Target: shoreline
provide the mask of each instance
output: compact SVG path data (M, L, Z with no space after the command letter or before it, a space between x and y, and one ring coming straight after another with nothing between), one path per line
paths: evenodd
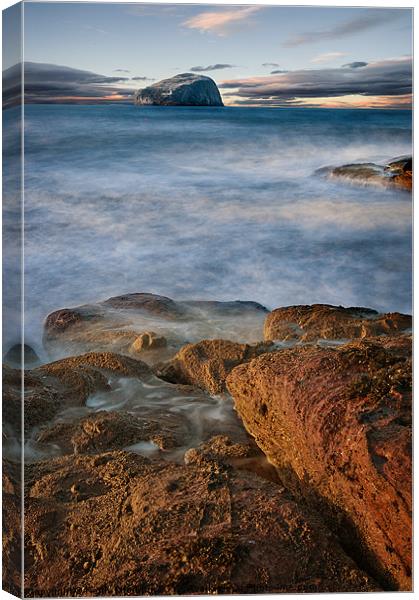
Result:
M300 305L269 310L255 302L178 301L157 295L140 293L114 297L99 303L53 312L45 320L44 345L53 362L40 365L28 347L33 364L25 373L25 434L30 461L26 463L26 526L31 539L37 539L39 549L26 545L35 566L28 569L27 595L52 596L59 588L66 595L90 594L233 593L292 591L359 591L411 589L409 495L411 471L411 316L398 313L381 314L369 308L346 308L329 305ZM19 421L19 371L4 367L6 439L6 512L21 495L7 453ZM16 576L10 558L18 540L12 529L5 545L6 571L11 582ZM108 518L122 546L118 552L105 529L96 524ZM295 529L297 521L313 533L315 546ZM51 510L61 516L55 526L41 529ZM297 576L301 553L311 557L304 572ZM244 573L259 564L252 582ZM94 536L86 538L82 532L87 522ZM133 560L132 547L138 556L128 571L122 566ZM153 507L151 514L143 508L146 496ZM338 568L341 575L332 582L329 574ZM143 533L141 538L131 537L139 525ZM49 580L43 580L44 564L48 564ZM194 515L201 514L193 534L186 531L195 527ZM333 544L332 556L320 549ZM109 581L110 566L116 570L116 577ZM182 546L185 557L179 563L178 551ZM85 557L83 564L75 562L77 554ZM60 537L58 552L52 539ZM287 513L291 501L294 517ZM127 507L115 514L115 506ZM158 574L162 563L167 571Z

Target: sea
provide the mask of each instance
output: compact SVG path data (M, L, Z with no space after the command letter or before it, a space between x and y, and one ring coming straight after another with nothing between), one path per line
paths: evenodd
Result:
M355 162L387 163L390 159L411 153L412 116L410 110L275 108L140 107L122 105L26 105L24 111L24 270L25 341L40 353L43 322L49 312L133 292L151 292L177 299L254 300L270 309L286 305L319 303L371 307L381 311L411 312L412 210L410 194L402 191L323 178L315 170ZM20 222L20 200L16 180L19 175L19 138L16 127L17 109L3 110L5 150L3 227L4 231L4 343L6 347L18 341L16 335L19 316L17 264L19 260Z

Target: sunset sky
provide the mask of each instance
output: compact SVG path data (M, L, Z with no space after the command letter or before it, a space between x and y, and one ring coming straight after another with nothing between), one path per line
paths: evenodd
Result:
M412 11L408 9L301 7L186 5L158 5L28 2L25 6L25 61L45 65L28 65L27 82L27 101L56 101L108 99L125 100L135 90L176 74L191 71L208 75L218 84L226 105L254 106L409 107L411 102Z

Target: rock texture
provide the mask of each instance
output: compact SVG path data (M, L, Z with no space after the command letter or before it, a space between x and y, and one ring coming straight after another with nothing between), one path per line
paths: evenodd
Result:
M18 597L22 597L22 580L21 576L22 570L22 512L21 463L14 464L3 458L2 465L2 576L2 589Z
M163 80L138 91L135 96L135 104L140 105L181 106L211 106L218 107L223 106L222 98L217 86L213 80L206 76L189 73L183 73L168 79Z
M394 187L412 191L412 156L406 156L390 160L386 165L378 165L374 163L358 163L348 164L337 167L325 167L318 170L318 174L331 178L343 179L352 182L360 184L369 184L378 185L386 187Z
M139 356L150 364L173 357L180 348L187 343L199 341L207 337L232 337L236 340L257 341L261 339L264 318L268 312L266 308L256 302L236 301L224 302L192 300L188 301L176 301L164 296L147 293L134 293L113 297L100 303L70 308L61 309L50 314L45 321L43 343L51 358L91 351L110 351L135 356Z
M59 410L71 405L83 406L90 394L100 390L109 390L108 378L110 374L127 377L143 378L152 376L150 369L145 363L125 356L106 352L104 353L90 353L53 362L34 369L25 371L24 376L24 416L25 430L29 431L32 427L46 423L54 417ZM22 384L21 371L3 366L3 422L11 426L15 432L19 432L21 425L21 394Z
M283 482L297 497L301 496L322 515L343 540L345 549L364 563L386 589L411 590L411 339L407 336L364 339L334 349L314 346L298 347L264 355L234 369L228 377L227 384L246 427L278 470Z
M52 443L59 447L63 454L91 454L128 447L141 441L153 442L157 448L166 449L181 445L188 432L183 419L177 415L161 415L159 420L146 419L125 411L100 411L78 419L74 419L70 421L61 421L41 430L37 436L37 441L40 445Z
M186 465L196 464L201 466L210 463L219 463L223 465L229 465L239 470L243 470L252 472L268 480L278 483L280 483L278 475L274 467L267 461L266 457L252 440L247 443L236 443L229 437L225 435L219 435L213 437L208 441L201 444L195 448L191 448L184 454L184 461Z
M264 335L266 340L296 341L307 342L320 339L333 340L345 340L382 335L395 335L412 327L412 316L399 313L393 313L381 314L371 309L359 307L343 308L345 307L320 304L314 305L299 305L279 308L272 311L265 320Z
M152 461L126 452L114 452L93 456L66 457L28 467L26 475L27 494L26 511L25 596L30 597L211 594L227 593L369 591L378 590L378 585L355 565L317 515L299 505L281 488L250 473L238 472L218 464L184 466Z
M155 372L157 376L169 382L195 385L206 390L211 394L219 394L225 391L225 381L227 376L234 367L272 349L273 343L263 342L255 345L241 344L219 339L217 340L204 340L196 344L191 344L182 348L171 361L165 364L157 365Z
M408 190L412 190L412 181L413 173L412 156L405 156L397 159L394 159L387 164L384 170L386 175L389 176L393 184Z

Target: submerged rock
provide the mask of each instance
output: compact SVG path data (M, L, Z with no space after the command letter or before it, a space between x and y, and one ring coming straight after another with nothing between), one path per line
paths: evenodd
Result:
M223 106L222 98L217 86L213 80L206 76L189 73L184 73L158 82L138 91L135 96L135 105L184 106Z
M83 406L90 394L99 391L109 390L109 375L141 378L153 376L150 370L143 362L124 356L108 353L90 353L49 363L35 369L24 371L24 425L25 431L49 421L56 415L58 411L70 406ZM3 366L3 419L16 433L20 432L22 416L22 371Z
M136 354L143 352L167 347L167 339L163 336L159 336L154 332L145 332L136 338L131 347L131 352Z
M222 302L193 300L183 301L176 301L164 296L147 293L135 293L116 297L94 304L56 311L47 316L44 327L44 346L52 358L59 358L66 355L90 351L102 351L106 350L135 356L141 351L141 358L151 364L172 358L183 345L210 337L216 338L225 337L239 341L256 342L262 338L263 319L269 310L255 302L236 301Z
M219 464L190 465L186 466L147 460L131 453L115 452L92 456L66 457L26 467L27 495L25 522L25 593L25 597L66 596L126 596L230 593L368 591L379 590L377 584L346 555L335 538L315 513L297 503L281 488L250 473L238 472Z
M374 163L356 163L348 164L337 167L326 167L316 170L317 174L331 178L343 179L360 184L370 184L379 185L387 187L395 187L408 190L412 190L412 156L407 156L396 159L393 159L385 165L378 165Z
M182 348L171 361L165 364L157 365L155 372L157 376L169 382L196 385L212 394L219 394L225 391L225 381L228 374L234 367L272 349L273 344L268 342L262 342L256 345L240 344L225 340L219 339L217 340L204 340L196 344L191 344Z
M391 313L381 314L372 309L360 307L345 307L320 304L300 305L279 308L272 311L265 320L264 335L266 340L296 341L307 342L323 339L328 340L346 340L381 335L396 335L412 327L412 316L399 313Z
M3 365L3 399L2 404L4 433L8 437L15 435L17 440L21 440L22 430L22 408L24 412L24 428L26 432L33 427L49 420L56 414L60 407L62 396L59 388L51 382L46 380L38 373L25 370L24 381L23 406L22 402L22 371Z
M411 484L411 434L411 338L407 336L368 339L333 348L313 346L297 347L263 355L234 369L227 378L227 385L247 429L278 470L284 485L319 511L341 538L346 549L354 556L358 556L386 589L411 590Z
M39 358L34 349L28 344L23 344L23 347L20 343L14 345L8 350L3 359L6 364L13 367L20 368L22 365L24 369L35 365L40 362Z

